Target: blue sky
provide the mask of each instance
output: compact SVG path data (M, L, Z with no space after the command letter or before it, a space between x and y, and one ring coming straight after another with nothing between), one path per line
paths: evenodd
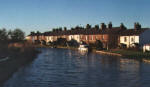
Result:
M101 22L110 23L108 22L112 20L113 26L119 26L122 21L128 28L132 28L134 22L139 22L141 23L143 27L150 27L150 10L149 12L150 4L149 6L150 0L0 0L0 28L12 29L19 28L20 28L27 33L28 35L30 31L36 31L38 30L42 32L50 30L51 28L58 27L62 27L67 26L68 28L73 27L80 24L83 26L87 24L88 23L93 25L94 26L96 24L100 24Z

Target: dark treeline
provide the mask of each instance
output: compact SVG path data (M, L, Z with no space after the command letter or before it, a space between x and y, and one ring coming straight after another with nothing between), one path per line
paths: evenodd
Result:
M26 41L25 41L24 37L25 39L25 34L21 29L7 30L4 28L5 29L0 29L0 59L3 58L10 56L13 57L17 57L14 55L18 55L23 53L25 54L27 53L27 49L29 53L29 50L33 51L34 50L34 47ZM33 50L32 49L33 47Z
M10 30L9 31L4 28L2 29L0 29L0 40L1 44L3 42L16 42L23 41L25 37L25 33L20 29Z
M13 51L17 49L14 47L13 46L14 43L18 43L23 42L25 35L25 33L20 29L11 30L7 30L4 28L2 29L0 29L0 58L2 58L6 56L7 55L12 55L16 53Z
M30 49L31 51L33 47L34 50L34 47L26 41L25 40L25 34L21 29L7 30L4 28L2 29L0 29L0 59L7 56L11 56L20 55L17 53L21 53L20 54L25 52L25 53L28 51L25 51Z

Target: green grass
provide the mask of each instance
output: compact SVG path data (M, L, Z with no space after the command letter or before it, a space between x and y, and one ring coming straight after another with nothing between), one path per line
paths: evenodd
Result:
M133 58L138 59L136 58L141 58L142 59L143 58L150 59L150 53L143 53L142 51L138 51L128 50L110 50L106 52L117 53L123 55L124 57Z

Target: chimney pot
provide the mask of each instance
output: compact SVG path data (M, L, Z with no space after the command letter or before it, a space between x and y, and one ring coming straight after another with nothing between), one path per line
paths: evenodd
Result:
M101 23L101 28L102 30L106 29L106 27L105 23Z
M112 22L111 22L108 24L108 28L111 29L112 29Z
M137 30L141 29L141 25L137 22L135 22L134 25L134 29Z

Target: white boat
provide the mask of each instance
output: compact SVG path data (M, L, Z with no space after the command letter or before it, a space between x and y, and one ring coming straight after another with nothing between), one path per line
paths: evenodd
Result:
M87 45L80 45L78 49L78 50L86 52L90 51L89 50L89 46Z

